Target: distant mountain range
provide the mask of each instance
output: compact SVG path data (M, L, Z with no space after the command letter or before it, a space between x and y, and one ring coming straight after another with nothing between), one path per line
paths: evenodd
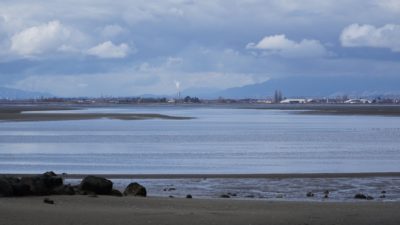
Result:
M265 82L246 86L231 88L219 91L206 90L202 92L201 90L197 89L195 93L191 93L191 91L183 91L181 96L186 95L194 94L199 97L204 98L216 98L220 97L237 99L242 98L264 98L268 96L273 96L275 90L281 90L281 91L285 97L320 97L348 95L351 96L366 96L389 95L400 95L400 77L381 78L377 77L351 77L339 76L337 77L289 77L269 80Z
M44 97L52 97L52 95L47 93L35 92L25 91L17 89L12 88L0 87L0 99L30 99Z
M352 76L322 77L290 77L271 79L262 83L255 84L221 90L210 88L194 88L183 90L180 97L190 96L194 96L205 99L215 99L220 97L237 99L244 98L263 98L270 97L274 95L275 90L280 90L285 97L330 97L347 95L350 97L355 97L359 96L366 97L371 96L393 95L400 96L400 74L399 77L356 77ZM48 93L24 91L22 90L4 87L0 87L0 99L28 99L44 97L54 97ZM143 95L140 97L155 97L177 97L173 96Z

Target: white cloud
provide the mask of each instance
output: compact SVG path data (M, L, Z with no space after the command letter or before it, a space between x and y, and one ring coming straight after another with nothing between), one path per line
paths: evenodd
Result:
M125 29L120 26L116 24L112 24L114 25L108 25L103 28L101 32L101 34L103 37L110 38L117 37L119 35L127 32L126 29Z
M375 3L379 6L388 11L396 12L400 12L400 1L398 0L375 0Z
M11 52L24 56L32 56L59 50L63 51L62 50L71 43L80 41L81 35L77 32L68 28L64 26L58 21L50 21L48 23L36 26L33 26L23 30L15 34L11 38Z
M111 41L107 41L91 48L87 51L87 54L95 56L101 58L125 58L131 51L131 49L127 44L123 43L116 45L112 42Z
M296 42L287 38L284 34L277 35L267 36L257 43L250 43L247 45L247 49L255 49L262 50L264 54L269 55L274 55L274 54L290 58L301 58L320 57L328 55L328 53L324 46L317 40L312 40L304 39L300 42Z
M367 47L382 48L386 48L390 49L395 52L400 52L400 25L392 24L387 24L382 27L377 27L370 25L366 25L352 24L343 29L341 34L340 39L342 46L347 47Z
M123 58L135 51L131 47L124 43L116 45L111 41L107 41L90 48L87 46L93 46L93 44L89 44L94 41L88 39L86 35L73 28L64 25L56 20L43 24L27 28L13 35L10 40L10 51L15 54L26 57L37 56L55 52L62 53L85 54L92 55L101 58ZM125 31L123 28L117 25L110 25L101 30L101 35L111 38Z
M182 65L183 61L183 59L179 57L168 57L165 63L165 66L168 67L172 68L178 66Z

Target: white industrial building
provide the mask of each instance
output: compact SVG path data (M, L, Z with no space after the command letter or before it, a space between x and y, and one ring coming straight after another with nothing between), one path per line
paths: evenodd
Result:
M279 103L286 104L303 104L308 102L308 100L306 99L287 99L283 100Z
M350 104L368 104L373 102L367 99L350 99L348 100L343 103Z

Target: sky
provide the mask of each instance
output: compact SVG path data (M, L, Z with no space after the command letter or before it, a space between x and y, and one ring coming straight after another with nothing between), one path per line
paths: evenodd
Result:
M218 90L258 83L282 77L323 76L345 76L374 77L381 79L400 75L400 0L202 0L121 0L117 1L95 0L0 0L0 86L30 91L46 92L58 96L133 96L146 94L169 95L176 93L176 83L180 84L180 89L207 89Z

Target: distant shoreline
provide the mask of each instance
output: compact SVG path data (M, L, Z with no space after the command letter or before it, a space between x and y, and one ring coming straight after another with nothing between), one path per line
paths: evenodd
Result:
M276 179L295 178L358 178L381 177L400 177L400 172L362 172L358 173L289 173L267 174L63 174L62 176L66 179L81 179L89 175L93 175L100 176L110 179L215 179L219 178L224 179L253 179L272 178ZM0 176L11 176L15 177L26 176L34 176L39 174L8 174L2 173Z
M193 117L175 116L166 115L157 113L157 107L167 107L171 108L175 107L190 108L215 108L238 109L271 110L285 110L289 113L300 115L341 115L384 116L400 116L400 105L386 105L364 104L359 105L353 104L178 104L174 105L166 104L114 104L92 105L49 104L36 104L20 105L0 104L0 122L58 121L79 120L101 119L105 118L109 119L128 120L162 119L173 120L181 120L194 119ZM143 107L154 108L155 113L64 113L60 112L54 113L40 111L61 111L97 108L125 108L128 107ZM34 111L36 113L25 113Z
M296 114L309 115L361 115L392 116L400 116L400 105L387 105L365 104L278 104L274 105L262 105L255 107L248 107L263 110L273 110L271 109L280 110L285 110L292 111Z

